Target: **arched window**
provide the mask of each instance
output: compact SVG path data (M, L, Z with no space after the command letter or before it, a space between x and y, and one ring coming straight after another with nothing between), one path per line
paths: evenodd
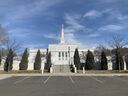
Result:
M67 52L65 52L65 58L67 61Z
M62 60L64 60L64 52L62 52Z
M61 60L61 52L58 53L59 60Z

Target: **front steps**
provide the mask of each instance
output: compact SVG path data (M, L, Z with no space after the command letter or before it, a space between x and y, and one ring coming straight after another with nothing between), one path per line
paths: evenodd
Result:
M68 65L53 65L52 68L52 73L71 73L70 68L70 66Z

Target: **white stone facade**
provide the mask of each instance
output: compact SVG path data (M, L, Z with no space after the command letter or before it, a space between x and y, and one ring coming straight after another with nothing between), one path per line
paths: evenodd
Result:
M77 47L77 45L60 44L50 44L48 47L48 52L51 52L51 60L53 65L67 65L74 64L73 61L74 61L73 58L75 50ZM33 68L33 66L36 54L37 54L37 52L39 49L29 49L29 56L28 60L29 60L28 66L28 70L32 70ZM45 56L47 52L47 49L40 49L40 51L42 55L43 53L44 57L42 57L42 64L44 64L46 60ZM78 48L80 56L83 52L87 52L87 49L81 50L83 49Z
M73 63L72 61L73 55L74 57L74 52L77 47L76 45L72 45L60 44L56 45L58 44L52 45L50 44L48 48L48 51L51 52L51 56L52 64L55 65L63 65L67 64L65 65Z

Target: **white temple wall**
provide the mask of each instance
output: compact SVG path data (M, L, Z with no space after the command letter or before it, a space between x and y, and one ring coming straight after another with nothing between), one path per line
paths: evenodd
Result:
M34 66L34 63L37 52L39 49L29 49L29 53L28 62L29 60L28 65L28 69L26 70L33 70ZM42 54L46 55L47 49L40 49L41 54Z
M51 52L51 55L52 63L56 65L69 65L69 63L71 63L71 59L74 55L74 52L77 47L76 45L72 45L60 44L51 44L51 46L50 44L48 48L49 50L47 51ZM70 62L68 61L70 60ZM69 58L70 56L70 59Z

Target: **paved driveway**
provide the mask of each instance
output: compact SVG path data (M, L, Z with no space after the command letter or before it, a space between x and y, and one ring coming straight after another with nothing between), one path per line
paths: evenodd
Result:
M128 77L126 76L107 76L103 77L99 76L15 76L17 77L13 77L2 80L0 80L0 96L128 96Z

